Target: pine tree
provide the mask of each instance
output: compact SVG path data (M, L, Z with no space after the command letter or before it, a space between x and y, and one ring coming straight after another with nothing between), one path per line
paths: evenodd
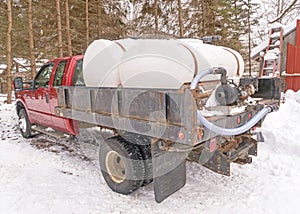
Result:
M71 36L70 21L69 4L69 0L65 0L65 14L66 26L66 30L67 44L68 56L72 56L73 52L72 51L72 41Z
M36 51L37 49L36 57L39 59L49 59L54 58L59 56L60 52L61 45L58 44L58 25L57 20L56 1L44 1L41 0L37 1L33 1L33 21L35 41Z
M33 26L32 9L32 0L28 0L28 22L29 40L29 49L30 59L32 78L34 78L36 74L36 64L35 60L34 43L34 37Z
M179 36L181 39L184 35L183 21L182 14L182 4L181 0L178 0L178 16L179 32Z
M89 35L90 31L89 26L89 1L87 0L85 0L85 19L86 35L86 47L88 47L89 43Z
M184 4L181 3L181 0L173 1L175 0L155 1L137 0L132 2L133 8L134 9L133 13L133 17L131 21L131 33L136 35L147 34L156 34L167 35L175 37L184 37L184 25L183 20Z
M62 34L62 23L60 4L60 0L56 0L56 8L57 22L57 26L58 42L58 49L59 57L63 57L63 51Z
M1 62L7 61L6 60L6 41L7 27L8 23L7 14L7 5L4 1L0 1L0 22L2 26L0 29L0 58Z
M11 39L12 25L12 4L11 0L7 0L7 15L8 23L6 40L7 58L7 69L6 67L7 73L7 103L10 104L11 104L12 100L12 75L11 71L12 59L12 52L11 54L12 46L11 48L12 43Z

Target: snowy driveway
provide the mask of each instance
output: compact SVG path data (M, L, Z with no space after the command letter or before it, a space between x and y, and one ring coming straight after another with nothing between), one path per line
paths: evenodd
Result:
M268 115L263 125L263 130L266 142L259 144L258 157L254 157L251 165L240 166L232 164L231 177L221 176L210 171L199 165L192 163L187 163L187 183L185 187L160 204L155 203L152 185L147 186L128 196L119 195L111 191L105 183L98 168L97 161L85 159L71 142L65 145L51 146L47 149L37 149L36 141L49 141L50 143L55 140L42 135L37 139L25 140L21 137L16 129L16 118L13 105L3 104L4 97L0 97L0 213L218 213L299 213L300 205L300 95L289 92L287 96L287 101L278 112Z

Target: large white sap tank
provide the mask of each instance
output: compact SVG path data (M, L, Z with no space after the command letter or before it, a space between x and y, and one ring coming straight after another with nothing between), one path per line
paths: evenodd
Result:
M185 43L194 48L197 52L201 53L210 64L213 67L223 67L226 69L228 78L229 77L233 77L240 76L244 73L244 61L241 55L236 51L232 49L226 47L220 46L216 46L208 44L204 44L201 40L193 39L181 39L181 41Z
M172 39L168 40L162 39L125 39L116 41L102 40L96 40L89 46L85 54L83 64L83 73L86 86L93 87L112 87L147 88L154 88L177 89L181 87L186 83L190 83L197 74L213 67L224 67L227 71L228 76L231 77L242 75L244 67L244 63L240 54L233 50L227 48L211 45L203 44L201 40L191 39L176 40ZM203 81L214 80L220 77L211 75L204 78Z

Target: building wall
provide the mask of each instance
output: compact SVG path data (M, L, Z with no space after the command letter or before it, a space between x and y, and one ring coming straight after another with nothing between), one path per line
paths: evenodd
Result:
M290 89L296 91L300 90L300 42L300 20L297 21L296 35L295 37L297 40L295 45L291 44L289 46L287 53L286 52L287 58L287 65L286 72L288 76L286 77L287 89Z
M293 44L291 45L295 45L296 41L296 31L297 30L293 31L288 35L284 38L283 43L283 45L281 55L281 72L284 71L286 71L286 63L287 53L287 49L288 43Z

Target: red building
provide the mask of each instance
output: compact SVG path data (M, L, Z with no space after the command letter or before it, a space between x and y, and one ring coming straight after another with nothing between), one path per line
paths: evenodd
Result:
M286 83L287 87L286 90L291 89L295 91L300 90L300 20L298 20L293 23L287 26L283 27L283 40L282 49L280 54L281 58L281 65L280 67L281 77L285 78ZM269 43L269 39L252 49L251 58L256 61L261 63L262 59L263 60L261 52L265 52L267 48Z
M286 79L287 89L291 89L295 91L296 91L300 90L300 20L297 21L296 32L295 45L294 45L290 43L288 45L286 62L287 60L286 67Z

